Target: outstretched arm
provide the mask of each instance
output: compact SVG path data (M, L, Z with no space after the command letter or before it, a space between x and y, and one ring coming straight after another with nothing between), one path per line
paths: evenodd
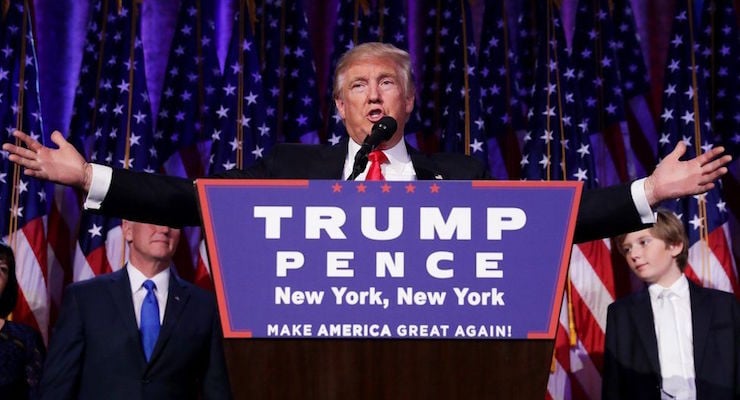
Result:
M692 159L684 161L678 159L686 153L686 146L683 142L679 142L673 151L669 154L658 164L653 172L645 181L645 192L648 202L652 206L664 200L671 199L703 193L715 187L714 181L728 171L725 165L731 161L731 155L722 155L724 148L720 146L712 149Z
M24 167L26 175L82 189L88 191L90 187L92 171L90 166L83 157L63 136L59 131L54 131L51 136L52 141L59 147L54 149L45 146L22 131L14 131L13 134L25 147L9 143L3 144L2 148L9 153L9 160Z

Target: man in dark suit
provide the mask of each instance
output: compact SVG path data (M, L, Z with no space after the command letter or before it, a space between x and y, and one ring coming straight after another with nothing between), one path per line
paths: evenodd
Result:
M682 223L670 211L659 210L656 224L650 228L617 237L615 243L620 245L630 268L646 285L646 289L618 300L609 306L607 316L604 375L602 391L604 399L740 399L740 306L732 294L713 289L703 288L688 280L682 272L687 264L688 242Z
M65 293L59 319L55 324L41 381L42 399L69 399L231 399L231 394L222 345L222 333L214 295L178 278L169 267L180 236L180 230L156 225L122 221L123 235L129 245L129 261L118 271L70 285Z
M350 140L345 140L334 146L277 145L269 155L246 170L231 170L221 176L229 178L345 179L351 175L356 155L376 124L387 115L397 120L398 128L392 136L378 146L386 160L379 168L386 180L447 179L469 180L490 178L488 171L474 158L459 154L422 155L404 142L404 127L413 109L415 93L409 54L387 43L364 43L345 53L336 66L334 89L335 104L348 132ZM195 191L191 180L133 172L87 163L59 132L53 132L52 139L60 149L49 149L22 132L17 131L13 134L27 146L22 147L7 143L2 148L10 153L9 159L25 167L25 174L84 189L88 194L84 208L108 215L171 226L198 225L200 221ZM651 176L625 185L586 191L581 200L575 234L575 241L584 241L618 234L636 229L643 223L653 222L651 206L665 199L700 193L713 187L713 181L728 170L722 166L730 161L730 156L721 156L723 149L719 146L689 161L678 161L685 151L685 145L680 142L676 149L660 163ZM356 178L364 179L368 171L364 171ZM374 168L372 160L367 169Z

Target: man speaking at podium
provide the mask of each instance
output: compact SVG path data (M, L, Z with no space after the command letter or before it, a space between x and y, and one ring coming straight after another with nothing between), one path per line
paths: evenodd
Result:
M491 178L488 172L480 161L466 155L447 153L424 155L407 145L404 140L404 127L414 106L415 90L409 53L388 44L367 42L350 50L339 60L335 73L333 92L336 106L350 137L334 146L287 144L276 145L271 153L254 165L244 170L230 170L218 176L225 178L342 179L430 180L435 179L470 180ZM200 220L195 189L192 180L137 172L86 163L82 156L57 131L50 136L59 149L48 148L24 133L17 131L13 134L22 141L26 147L5 143L2 148L10 153L10 160L23 166L28 175L83 189L88 195L83 207L98 213L134 220L171 226L199 225ZM581 199L574 240L580 242L637 230L645 223L654 222L651 206L663 200L701 193L712 188L716 179L728 170L723 166L731 160L730 155L721 156L723 148L717 147L689 161L678 161L687 148L680 142L674 151L663 160L649 177L627 184L585 191Z

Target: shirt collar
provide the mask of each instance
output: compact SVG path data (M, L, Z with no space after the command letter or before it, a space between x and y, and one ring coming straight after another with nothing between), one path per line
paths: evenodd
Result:
M168 290L170 275L170 268L166 268L155 275L154 277L148 278L142 273L132 264L128 262L126 267L129 278L132 293L134 293L141 289L144 281L148 279L152 280L155 284L158 293L166 293Z
M392 147L388 149L383 150L384 154L388 157L390 165L405 163L410 162L410 157L407 150L403 137L397 144Z
M402 139L392 147L387 149L382 150L389 160L388 166L393 167L397 165L401 166L409 164L411 161L410 156L406 147L405 139L402 136ZM352 168L356 154L362 146L350 138L348 141L348 147L347 158L345 162L345 178L352 172Z
M664 287L656 283L650 284L648 288L650 296L653 300L657 299L659 294L665 290L669 289L675 293L678 297L683 298L689 295L689 287L688 280L684 274L681 274L679 278L669 287Z
M388 157L391 162L398 161L404 162L410 160L408 152L405 145L405 140L402 136L402 139L392 147L387 149L383 149L384 154ZM361 147L362 146L350 138L349 140L348 155L354 161L354 157Z

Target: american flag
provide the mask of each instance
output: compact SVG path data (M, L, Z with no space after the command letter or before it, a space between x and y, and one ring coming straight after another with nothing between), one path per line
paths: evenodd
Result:
M680 140L688 147L686 157L693 157L715 147L714 132L717 128L713 125L710 104L715 101L709 88L709 78L711 74L710 54L720 54L729 43L721 43L713 48L702 33L709 18L708 14L717 9L716 3L711 1L704 2L703 18L692 5L691 0L682 0L677 3L666 66L658 153L661 158L667 155ZM673 210L683 221L689 236L689 265L685 272L689 278L706 286L720 289L740 295L736 265L730 251L728 228L728 213L727 204L722 198L718 187L704 194L666 202L665 206Z
M205 175L207 160L203 160L202 152L209 138L203 130L207 120L213 112L211 106L216 97L221 73L217 55L217 45L214 14L214 9L201 0L184 0L180 3L176 25L165 73L161 100L156 120L154 139L154 150L158 159L164 161L164 169L168 174L186 177L197 177Z
M577 54L575 48L567 48L559 9L550 1L537 12L538 26L544 28L538 32L537 57L528 128L523 150L522 165L524 178L532 180L576 180L584 182L586 189L598 186L594 149L589 134L589 120L594 110L587 111L588 102L580 101L585 80L594 81L595 72L586 73L575 67L584 68L582 54ZM573 246L566 292L563 300L555 343L554 357L547 387L546 399L595 399L600 397L602 359L606 308L616 297L611 271L609 248L604 240Z
M613 2L613 7L608 8L613 24L613 34L608 43L609 47L613 49L616 53L622 88L624 98L629 99L645 93L649 90L649 79L640 43L640 38L636 30L636 24L633 10L630 1Z
M524 106L519 98L518 87L523 83L517 80L522 77L515 38L511 41L512 33L517 33L510 25L510 5L506 2L491 0L486 2L484 20L488 22L483 26L480 41L482 50L479 55L478 70L484 121L488 133L487 144L490 169L493 177L499 179L518 179L520 175L520 165L521 153L515 131L524 127Z
M254 38L250 19L245 5L240 1L240 10L235 15L230 45L224 69L222 85L218 88L219 98L214 105L213 111L215 115L206 131L210 133L212 142L209 170L209 174L240 168L247 167L267 154L277 140L270 127L274 125L277 110L275 106L267 103L263 90L263 77L260 70L259 47Z
M448 0L426 8L422 72L421 112L423 137L425 141L431 138L440 140L439 150L445 152L455 152L468 154L488 164L486 129L482 111L478 64L478 48L474 39L470 8L467 2Z
M193 178L204 176L208 166L211 140L206 128L214 117L213 105L218 98L221 78L221 71L217 55L217 41L215 25L214 10L210 3L199 0L183 0L179 6L178 16L165 73L162 96L157 116L154 137L154 149L157 159L165 161L160 169L167 174ZM207 261L203 255L205 250L202 241L202 233L199 227L185 227L173 261L180 276L205 288L212 288Z
M709 109L713 129L711 133L716 143L722 144L733 157L735 165L740 155L740 74L735 73L740 69L740 34L737 24L737 14L730 1L713 1L704 14L704 28L702 32L702 39L707 45L702 52L702 58L707 66L713 66L708 69L709 75L710 104ZM722 180L725 184L722 192L725 197L728 211L736 217L740 214L740 185L738 181L740 169L735 168L734 175L729 174Z
M97 57L105 66L99 80L100 89L94 105L98 117L83 138L83 145L90 161L124 168L154 172L159 162L153 152L153 136L151 112L146 85L143 52L140 36L140 3L132 0L118 3L112 2L108 5L107 28L101 45L102 53ZM83 213L79 227L78 245L75 252L73 280L77 281L119 269L125 260L125 244L121 234L119 219Z
M627 102L625 111L627 116L628 126L623 128L623 133L628 135L629 140L625 142L627 161L626 167L628 175L632 178L644 176L654 167L657 150L657 133L653 116L646 95L650 89L649 80L639 36L636 29L635 17L629 0L614 2L610 9L612 18L614 35L607 43L609 47L615 49L623 97Z
M375 2L364 0L339 0L337 4L337 15L330 69L333 72L341 55L361 43L377 41L392 44L401 49L409 49L407 28L408 24L407 14L402 2L379 0ZM330 110L326 131L327 141L333 144L337 144L341 138L346 137L347 133L339 115L335 109L332 91L333 87L333 79L329 79L327 87L327 103ZM417 118L412 118L406 126L406 133L413 132L417 129Z
M239 10L234 16L230 43L222 77L216 90L216 97L205 130L211 141L208 164L208 174L211 175L237 168L245 168L267 154L276 141L277 136L275 132L277 108L272 105L268 106L263 89L263 75L260 68L259 47L253 35L254 25L247 8L243 2L239 2ZM199 244L197 271L210 270L208 259L205 249L205 244L202 239Z
M46 230L49 198L46 184L21 174L21 169L8 161L7 153L3 152L0 167L0 216L2 238L14 251L16 262L16 273L19 286L18 302L12 314L13 319L36 328L47 340L50 321L48 290L48 270L50 255L47 245ZM17 129L27 132L34 138L43 142L43 133L38 86L38 71L34 38L28 1L14 0L9 3L0 23L0 109L0 132L3 142L13 141L11 133Z
M609 12L608 0L580 0L577 6L575 29L572 41L572 55L577 66L575 72L579 78L580 96L586 112L582 121L586 133L592 135L591 139L596 162L596 175L602 185L614 184L628 180L627 161L625 142L629 140L627 136L623 136L622 128L627 128L624 109L624 96L620 80L617 55L615 51L616 39Z
M507 3L507 6L519 5L519 8L511 11L516 14L516 21L513 30L512 35L515 39L513 43L516 48L518 63L521 67L515 73L517 85L516 91L525 111L525 116L532 96L530 92L535 80L534 67L537 57L536 45L537 41L537 33L540 28L536 23L537 11L536 2L521 2Z
M101 46L105 43L104 39L108 31L108 7L113 6L113 2L106 0L99 0L91 3L89 20L87 25L85 42L83 46L82 62L80 67L78 83L75 92L75 97L72 117L69 129L70 139L80 151L84 151L84 137L96 123L98 97L101 89L98 84L103 73L102 52Z
M735 160L740 156L740 74L735 73L740 70L740 34L737 23L737 15L731 1L704 1L710 4L706 7L703 17L703 29L701 35L702 40L705 45L702 52L702 59L707 65L709 95L711 99L709 112L711 117L715 141L723 145Z
M577 180L586 182L588 187L596 186L591 149L587 134L588 130L584 129L585 116L581 103L576 101L579 95L578 77L570 59L559 14L559 10L549 2L538 14L539 25L547 28L538 32L539 38L537 49L538 53L535 68L535 82L531 90L532 97L528 114L528 127L524 141L523 155L520 162L524 178L530 180ZM569 162L571 154L577 155L575 163Z
M91 127L97 125L98 115L97 104L101 89L99 84L104 65L102 59L104 39L108 31L108 7L115 7L114 2L106 0L98 0L91 3L84 44L82 50L82 58L72 111L72 116L68 132L68 139L83 154L87 154L85 147L85 138ZM79 191L59 185L54 188L53 205L50 211L48 228L49 236L49 244L56 254L56 264L51 265L50 274L50 287L52 322L53 323L60 305L64 287L74 280L74 256L77 245L78 230L82 214L80 210L81 199Z
M255 34L260 53L264 89L269 103L276 106L276 117L270 119L270 135L284 142L319 143L319 130L322 125L318 98L317 77L312 48L309 39L307 22L301 0L268 0L257 10L258 22Z

